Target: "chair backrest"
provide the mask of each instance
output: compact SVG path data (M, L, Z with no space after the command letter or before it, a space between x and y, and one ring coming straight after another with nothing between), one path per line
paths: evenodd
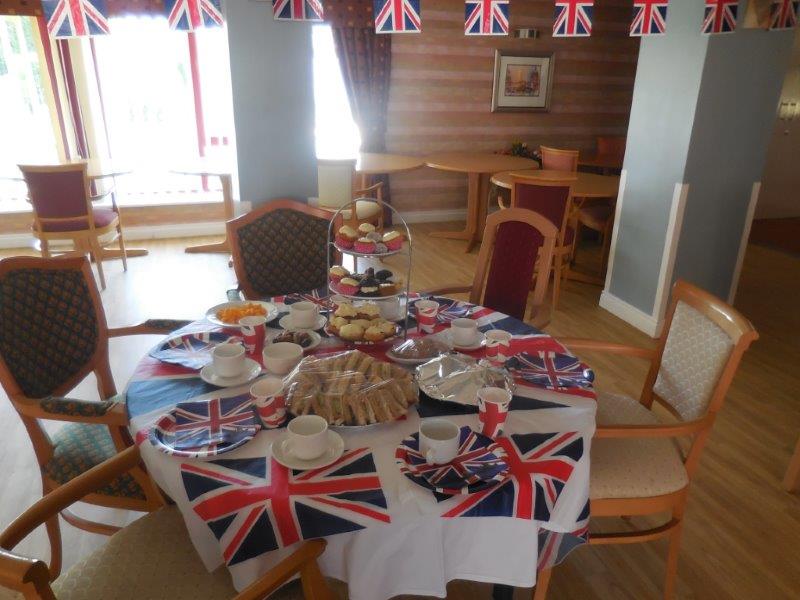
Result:
M231 243L234 269L241 289L247 299L256 299L296 292L304 292L326 286L329 247L327 243L330 213L291 199L276 199L267 202L246 214L227 222L228 239Z
M540 147L542 163L542 169L562 171L577 171L579 151L575 150L567 150L559 149L543 146Z
M80 228L94 228L94 220L88 217L91 213L91 196L86 163L74 163L76 164L39 166L29 165L19 165L27 185L37 228L43 223L53 223L83 219L78 222Z
M606 137L600 136L597 139L597 153L600 155L623 156L625 152L626 142L626 138L623 136Z
M532 280L538 260L538 270L533 301L533 316L542 307L547 289L558 230L547 218L533 211L520 208L510 208L493 213L487 218L483 241L480 248L470 301L524 320Z
M511 207L531 210L546 217L557 229L559 233L557 244L562 246L565 239L567 226L572 203L572 180L550 180L512 177Z
M334 160L318 159L318 188L319 206L322 207L338 209L353 200L353 179L355 170L356 160L352 159Z
M752 324L731 306L709 293L685 281L677 281L674 287L672 301L656 351L656 357L651 366L644 388L642 401L649 406L655 398L681 419L687 421L701 418L720 409L743 353L758 336Z

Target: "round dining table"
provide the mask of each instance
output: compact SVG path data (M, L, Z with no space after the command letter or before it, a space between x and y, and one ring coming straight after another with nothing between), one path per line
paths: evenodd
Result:
M355 169L361 176L361 187L365 189L368 185L368 179L370 175L389 174L404 172L423 167L425 163L423 158L414 156L385 153L360 153L358 156Z
M512 177L534 180L571 180L573 196L580 198L616 198L618 193L620 178L619 176L602 175L590 173L548 170L524 170L520 171L507 171L493 175L491 181L497 186L507 189L512 189Z
M474 492L446 496L412 482L401 471L395 449L426 420L438 417L480 431L477 406L436 400L421 394L419 403L396 421L369 426L335 428L345 442L344 454L332 466L306 471L292 471L273 459L272 444L285 429L261 429L248 443L218 456L186 459L161 451L149 440L154 423L184 400L247 397L249 385L220 389L204 382L195 369L157 359L159 349L189 347L172 340L213 331L237 336L238 330L217 328L204 318L172 334L139 363L125 393L131 431L151 476L177 505L185 521L194 548L209 571L226 565L237 590L245 587L294 550L304 540L324 536L328 545L318 562L324 574L347 583L353 600L380 600L404 594L445 597L448 580L461 579L521 587L535 586L538 571L556 565L574 548L588 541L589 450L595 427L596 395L590 384L576 385L545 372L546 386L532 369L530 358L568 351L551 337L514 318L467 302L438 297L440 308L433 336L449 336L449 323L458 316L474 319L482 333L497 328L513 334L508 352L520 361L514 376L514 393L504 430L494 441L504 450L509 467L508 478ZM311 299L325 305L317 295L295 294L271 299L280 313L268 326L268 340L279 333L278 321L292 302ZM322 332L322 342L309 353L319 357L354 348ZM355 346L377 359L386 360L387 343ZM464 354L480 360L486 353L481 346ZM408 336L423 336L410 317ZM175 548L175 552L191 552L192 548Z
M463 240L467 241L466 252L470 252L480 240L484 229L488 205L488 176L499 172L511 170L526 170L538 168L538 163L531 159L508 155L483 152L444 152L430 155L425 159L425 163L429 168L453 172L466 173L468 177L467 216L465 229L458 231L439 231L429 234L434 237Z

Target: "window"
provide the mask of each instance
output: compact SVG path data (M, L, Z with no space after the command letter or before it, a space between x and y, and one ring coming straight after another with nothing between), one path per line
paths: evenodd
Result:
M318 158L334 159L353 158L358 155L361 143L359 131L353 119L339 63L336 55L331 27L326 25L318 25L313 27L312 39L313 43L313 57L316 153Z

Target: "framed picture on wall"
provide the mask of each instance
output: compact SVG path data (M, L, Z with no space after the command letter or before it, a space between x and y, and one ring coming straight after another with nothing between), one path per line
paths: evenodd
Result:
M531 111L549 111L553 76L554 58L552 53L524 54L495 50L494 85L492 99L492 112Z

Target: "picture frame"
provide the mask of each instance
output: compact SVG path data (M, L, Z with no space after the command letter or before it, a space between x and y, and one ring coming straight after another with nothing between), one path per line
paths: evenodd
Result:
M494 80L491 112L549 112L554 69L554 53L524 53L495 50Z

